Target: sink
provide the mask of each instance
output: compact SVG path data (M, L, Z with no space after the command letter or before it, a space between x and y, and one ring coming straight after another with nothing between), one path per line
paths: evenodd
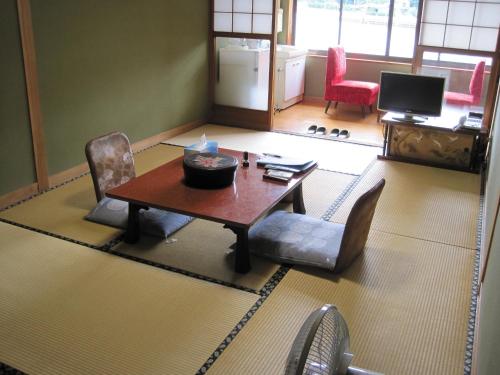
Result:
M288 59L296 57L305 55L307 54L307 50L299 48L295 46L289 45L277 45L277 58L284 59Z

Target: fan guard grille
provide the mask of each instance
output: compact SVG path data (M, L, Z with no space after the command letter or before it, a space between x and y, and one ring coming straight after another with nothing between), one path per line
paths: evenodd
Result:
M292 349L289 355L286 374L328 375L335 374L345 374L351 358L350 356L345 356L344 353L349 352L349 335L347 325L335 306L329 305L325 305L320 309L313 312L308 318L301 328L292 346Z

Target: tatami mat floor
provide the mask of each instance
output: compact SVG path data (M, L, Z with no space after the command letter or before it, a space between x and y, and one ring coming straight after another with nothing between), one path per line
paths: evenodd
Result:
M138 258L170 266L227 282L242 287L259 291L277 270L280 266L263 258L251 257L252 271L244 275L234 272L234 256L232 252L232 247L235 242L235 235L221 224L198 219L173 235L173 241L164 241L144 236L139 243L133 245L121 243L114 247L113 251ZM303 183L304 200L308 215L320 218L332 203L342 192L354 178L355 176L319 170L315 170ZM282 204L277 208L291 210L291 205Z
M0 361L29 374L193 374L200 368L213 351L257 300L257 295L153 268L58 239L0 222Z
M345 164L345 174L318 170L306 180L304 192L308 214L344 223L354 199L381 177L386 177L387 184L379 203L365 253L341 276L304 268L293 268L267 297L272 287L259 295L139 264L0 222L0 291L0 331L0 361L30 373L79 373L88 362L87 373L164 373L187 374L208 372L216 374L267 374L282 373L290 345L307 314L327 303L335 304L347 320L356 364L389 374L462 374L472 282L476 230L479 211L479 176L400 163L376 161L364 155L361 163ZM86 229L82 218L96 202L89 176L85 176L1 213L0 218L58 235L96 245L104 243L121 232L104 233L107 229ZM124 253L131 252L158 261L159 257L166 263L176 262L175 267L188 268L194 253L223 242L218 258L202 254L194 260L199 265L191 272L202 274L206 268L217 271L206 275L258 291L279 266L256 260L256 274L237 279L229 272L231 259L226 252L234 239L231 232L196 219L192 225L179 232L174 243L143 244L132 250L121 248ZM137 155L136 166L139 174L182 154L181 147L159 145ZM220 129L222 140L234 142L248 131ZM48 333L28 337L28 329L33 323ZM173 142L182 145L199 136L195 131ZM55 214L45 223L40 212L51 209ZM336 165L349 158L338 150ZM188 252L187 240L196 238L194 231L199 236ZM113 316L109 329L102 325ZM26 296L18 301L15 297L19 292ZM168 255L169 245L177 251ZM238 146L243 149L249 144L245 141ZM130 332L122 328L134 326Z
M102 246L119 235L123 231L84 220L84 216L95 206L96 200L92 182L89 174L75 180L33 198L21 204L0 212L0 218L36 229L91 245ZM158 145L135 155L136 173L139 175L181 155L184 151L178 147L170 147L163 145Z
M372 225L373 229L472 249L476 249L477 221L479 213L480 185L480 176L475 174L422 166L398 162L376 161L346 200L329 220L338 223L345 223L349 213L356 199L384 176L387 182L377 207Z
M463 373L463 365L472 273L473 253L465 249L380 232L372 231L364 255L339 277L326 272L302 268L290 270L268 299L210 370L210 374L282 374L291 345L301 325L310 313L327 302L336 305L348 324L351 337L351 349L354 354L354 365L388 374L407 374L418 375Z
M287 156L299 155L302 157L317 160L319 168L331 171L358 175L362 173L366 168L381 152L381 147L351 144L344 142L337 142L326 139L317 138L271 132L258 131L211 124L207 124L166 141L164 143L184 146L197 143L204 133L209 140L217 140L220 147L228 148L255 153L269 153Z

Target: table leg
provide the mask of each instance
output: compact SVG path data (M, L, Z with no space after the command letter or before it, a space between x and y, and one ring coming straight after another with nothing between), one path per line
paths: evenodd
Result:
M239 228L236 232L237 238L237 244L235 258L235 271L239 273L247 273L251 269L250 262L249 248L248 237L248 229L244 228Z
M304 214L307 212L306 211L303 199L302 187L302 183L301 183L297 185L297 186L293 191L293 212L295 213Z
M390 126L386 123L384 123L383 128L384 131L383 136L383 149L382 154L383 156L387 156L387 146L388 138L387 140L388 134L388 126Z
M235 233L237 237L237 240L235 254L235 271L239 273L247 273L251 269L250 262L249 248L248 239L248 228L233 227L228 225L223 226L229 229Z
M129 202L128 221L124 239L126 243L135 243L139 241L140 235L139 209L144 208L139 205Z

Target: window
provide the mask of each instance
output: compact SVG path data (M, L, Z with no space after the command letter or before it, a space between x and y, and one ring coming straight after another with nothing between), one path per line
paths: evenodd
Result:
M435 66L441 66L445 67L452 68L472 69L479 61L484 60L487 67L492 65L492 58L490 57L479 56L463 54L457 54L438 52L433 52L425 51L423 54L423 60L425 64L431 64Z
M314 50L326 50L333 45L342 44L347 52L372 55L411 58L413 53L418 6L418 0L296 0L296 19L295 44L301 47Z

